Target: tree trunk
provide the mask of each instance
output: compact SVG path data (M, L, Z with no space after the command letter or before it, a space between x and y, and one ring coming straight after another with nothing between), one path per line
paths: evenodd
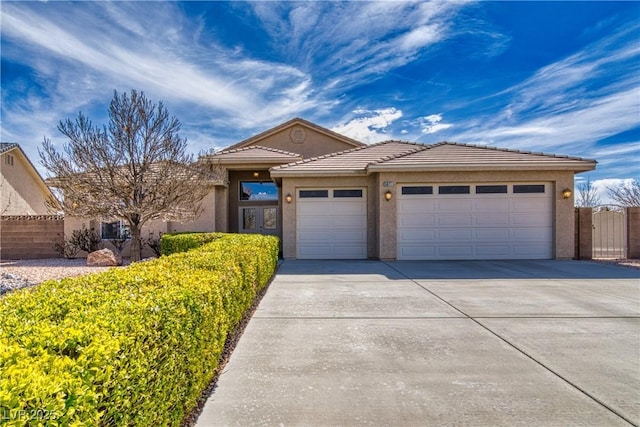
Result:
M141 226L138 224L130 224L131 240L131 253L130 258L131 262L139 261L141 258L141 254L142 250L141 245Z

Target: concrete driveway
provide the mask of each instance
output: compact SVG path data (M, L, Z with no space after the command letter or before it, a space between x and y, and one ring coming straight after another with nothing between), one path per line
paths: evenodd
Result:
M466 426L624 426L640 424L640 271L609 265L578 261L417 262L338 261L285 261L244 333L198 421L198 426Z

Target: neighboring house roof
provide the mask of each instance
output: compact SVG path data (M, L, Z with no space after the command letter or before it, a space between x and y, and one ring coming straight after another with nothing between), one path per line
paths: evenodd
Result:
M388 141L371 145L272 168L271 173L272 177L308 175L364 175L379 171L404 171L501 170L563 170L584 171L593 170L596 164L595 160L573 157L472 145L446 142L428 145L396 141Z
M286 129L298 125L309 128L354 147L364 146L365 144L358 141L335 132L301 118L294 118L275 127L258 134L226 148L224 151L232 150L249 146L255 144L261 140Z
M280 165L284 163L290 163L302 159L302 156L298 154L263 146L257 145L253 146L235 149L229 149L210 155L204 156L200 159L223 165L228 165L254 163L270 163Z
M15 148L20 146L16 143L9 143L1 142L0 145L0 154L2 154Z

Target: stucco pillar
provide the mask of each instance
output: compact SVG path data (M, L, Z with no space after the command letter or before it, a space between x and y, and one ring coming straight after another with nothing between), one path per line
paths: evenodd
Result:
M228 191L227 187L223 186L216 186L214 192L215 190L214 211L214 221L215 223L214 230L218 232L228 232Z
M626 208L627 228L627 258L640 259L640 207L630 207Z
M576 208L576 231L575 236L576 242L575 246L576 248L575 259L592 259L593 219L593 215L592 208Z
M567 172L557 179L555 183L554 195L555 209L555 259L573 259L575 254L575 216L574 199L573 195L566 199L562 198L564 189L573 189L574 185L573 172Z
M378 180L378 205L379 209L378 226L379 233L378 248L378 255L381 260L395 260L397 257L397 209L398 187L393 181L386 179L385 174L380 174ZM387 191L391 192L391 200L386 200L385 195Z
M282 241L283 259L295 259L297 255L296 240L296 211L297 195L295 185L290 180L286 178L282 180L282 195L283 199L282 208ZM287 194L291 194L292 198L291 204L284 201Z

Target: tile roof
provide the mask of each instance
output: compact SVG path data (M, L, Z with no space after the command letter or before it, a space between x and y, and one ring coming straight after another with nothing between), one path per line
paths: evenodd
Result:
M20 146L16 143L10 143L0 142L0 154L4 153L13 149L14 148L18 147Z
M301 155L294 153L268 147L260 146L251 146L247 147L234 149L227 149L211 155L203 156L203 160L218 161L221 163L235 163L239 162L244 163L257 162L255 161L263 162L290 163L302 159Z
M277 126L260 133L233 145L224 150L232 150L248 146L261 140L271 135L279 132L289 127L296 125L302 125L327 135L351 145L355 147L359 146L363 146L366 144L335 132L301 118L294 118Z
M446 142L426 146L424 150L392 159L388 159L369 165L369 170L373 171L394 169L422 170L483 169L542 169L567 168L577 170L589 170L595 168L595 161L583 158L557 155L538 152L523 151L476 145Z
M559 169L579 171L591 170L595 168L596 161L581 158L465 144L445 142L428 145L397 141L387 141L380 143L313 158L272 168L271 173L274 177L302 175L359 174L367 174L372 172L388 170L425 171L456 170L486 170Z
M387 141L385 142L363 146L322 156L312 158L293 163L272 168L271 173L272 176L279 176L286 175L290 173L307 172L312 171L318 173L324 172L330 174L337 172L359 174L366 174L366 169L368 165L374 163L392 159L418 151L423 150L427 147L421 144L397 141Z

